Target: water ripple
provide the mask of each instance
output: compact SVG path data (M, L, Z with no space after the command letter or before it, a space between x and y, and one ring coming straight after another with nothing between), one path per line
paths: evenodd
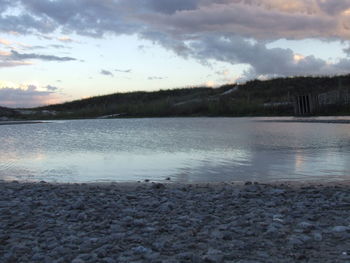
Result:
M39 180L66 182L109 181L164 180L170 176L174 181L191 182L199 181L272 180L319 178L327 176L338 178L350 175L350 138L349 125L341 124L318 123L272 122L257 122L255 118L166 118L162 119L132 119L63 121L33 125L0 126L0 179Z

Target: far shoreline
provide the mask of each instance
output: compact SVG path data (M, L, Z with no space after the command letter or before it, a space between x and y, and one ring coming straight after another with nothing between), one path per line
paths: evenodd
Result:
M109 118L98 118L100 117L92 118L83 118L61 119L48 119L40 120L42 119L30 120L10 120L0 121L0 125L11 125L30 124L34 124L49 123L57 121L73 121L77 120L81 121L86 120L107 120L140 119L179 119L198 118L200 119L205 118L209 118L213 119L217 118L240 119L251 119L258 122L270 122L293 123L314 123L337 124L350 124L350 116L307 116L303 117L297 116L121 116L123 117Z
M29 124L36 124L45 123L49 123L49 121L34 120L31 120L27 121L0 121L0 125L12 125Z

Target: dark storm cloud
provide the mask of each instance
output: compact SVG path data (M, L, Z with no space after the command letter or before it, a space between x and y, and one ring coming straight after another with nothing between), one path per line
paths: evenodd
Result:
M292 50L283 48L267 48L265 44L281 38L290 39L296 39L315 38L328 41L337 39L347 42L350 38L350 0L296 0L290 1L274 0L118 0L103 1L99 0L58 0L54 1L40 0L16 0L12 1L0 0L0 31L16 31L22 33L29 33L34 32L41 34L60 31L65 35L72 33L97 37L102 37L106 34L135 34L141 38L149 40L184 57L193 57L199 59L205 63L210 59L228 62L232 64L243 63L250 65L250 70L245 73L252 77L260 75L270 76L304 74L334 74L347 72L349 64L347 59L334 63L330 63L312 56L296 58ZM63 58L31 54L16 54L19 59L32 56L44 60L70 61L68 57ZM20 11L15 15L11 15L8 8L15 8Z

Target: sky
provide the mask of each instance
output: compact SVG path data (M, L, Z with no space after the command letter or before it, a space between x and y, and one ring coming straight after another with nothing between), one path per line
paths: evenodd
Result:
M146 0L0 0L0 106L13 107L31 107L120 92L143 91L202 86L217 86L228 83L243 83L248 80L292 76L349 74L350 70L350 0Z

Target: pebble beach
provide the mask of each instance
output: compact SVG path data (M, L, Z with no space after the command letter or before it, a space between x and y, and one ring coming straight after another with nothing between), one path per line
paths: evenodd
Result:
M350 184L261 184L257 183L225 184L176 184L146 183L124 184L113 183L107 184L63 184L4 182L0 182L0 262L70 262L74 263L93 262L109 263L116 262L238 262L242 263L265 262L350 262Z

